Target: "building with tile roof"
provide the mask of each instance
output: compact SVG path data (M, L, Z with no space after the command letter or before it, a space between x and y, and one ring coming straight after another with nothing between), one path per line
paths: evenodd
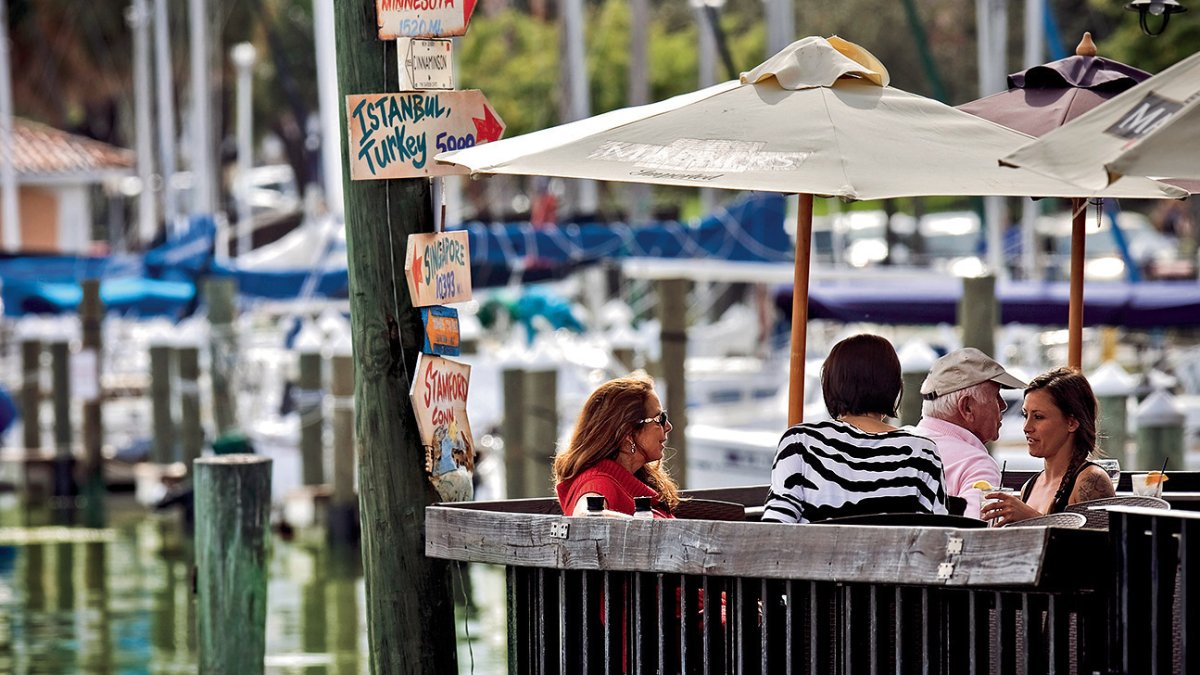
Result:
M132 151L16 117L13 124L13 161L17 175L21 248L22 252L83 253L91 248L93 217L92 199L98 187L112 185L115 180L134 175L135 159Z

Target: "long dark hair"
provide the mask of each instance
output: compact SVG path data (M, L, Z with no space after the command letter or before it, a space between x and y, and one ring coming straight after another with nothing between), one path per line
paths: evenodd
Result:
M1056 369L1035 377L1023 392L1026 397L1032 391L1044 390L1050 395L1054 403L1066 417L1073 419L1079 424L1075 432L1072 459L1080 463L1086 461L1097 449L1097 429L1098 403L1088 381L1078 370L1064 367Z
M1074 419L1078 425L1075 431L1071 461L1055 496L1055 503L1059 501L1065 489L1074 483L1074 477L1092 454L1097 452L1097 430L1098 402L1088 381L1078 370L1064 367L1047 372L1034 378L1024 391L1024 397L1033 391L1044 390L1049 394L1055 405L1066 417Z

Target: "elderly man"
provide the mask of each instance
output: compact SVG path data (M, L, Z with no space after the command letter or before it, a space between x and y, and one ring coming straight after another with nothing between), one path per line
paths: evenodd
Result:
M999 364L978 349L962 348L946 354L935 362L919 390L923 397L922 418L912 430L935 441L943 463L946 495L962 497L968 502L963 515L980 518L980 492L972 487L977 481L985 480L997 488L1001 487L999 468L984 445L998 438L1002 415L1007 406L999 392L1003 388L1025 388L1026 384L1010 374Z

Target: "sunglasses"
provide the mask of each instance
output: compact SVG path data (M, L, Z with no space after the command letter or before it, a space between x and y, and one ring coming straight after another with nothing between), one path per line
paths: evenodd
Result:
M639 425L643 425L651 423L656 423L661 427L665 427L669 422L667 410L664 410L656 416L634 422Z

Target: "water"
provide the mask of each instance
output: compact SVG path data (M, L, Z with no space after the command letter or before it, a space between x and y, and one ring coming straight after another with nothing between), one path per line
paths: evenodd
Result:
M178 523L174 515L149 514L124 497L110 498L107 529L52 526L49 513L30 513L19 508L13 495L0 493L0 673L90 674L195 673L197 668L195 612L189 543L180 537ZM368 655L364 584L357 552L338 556L322 545L273 537L270 546L265 671L273 674L344 675L368 672ZM465 608L458 589L456 627L459 637L459 672L484 674L505 672L504 579L501 568L470 566L471 604Z

